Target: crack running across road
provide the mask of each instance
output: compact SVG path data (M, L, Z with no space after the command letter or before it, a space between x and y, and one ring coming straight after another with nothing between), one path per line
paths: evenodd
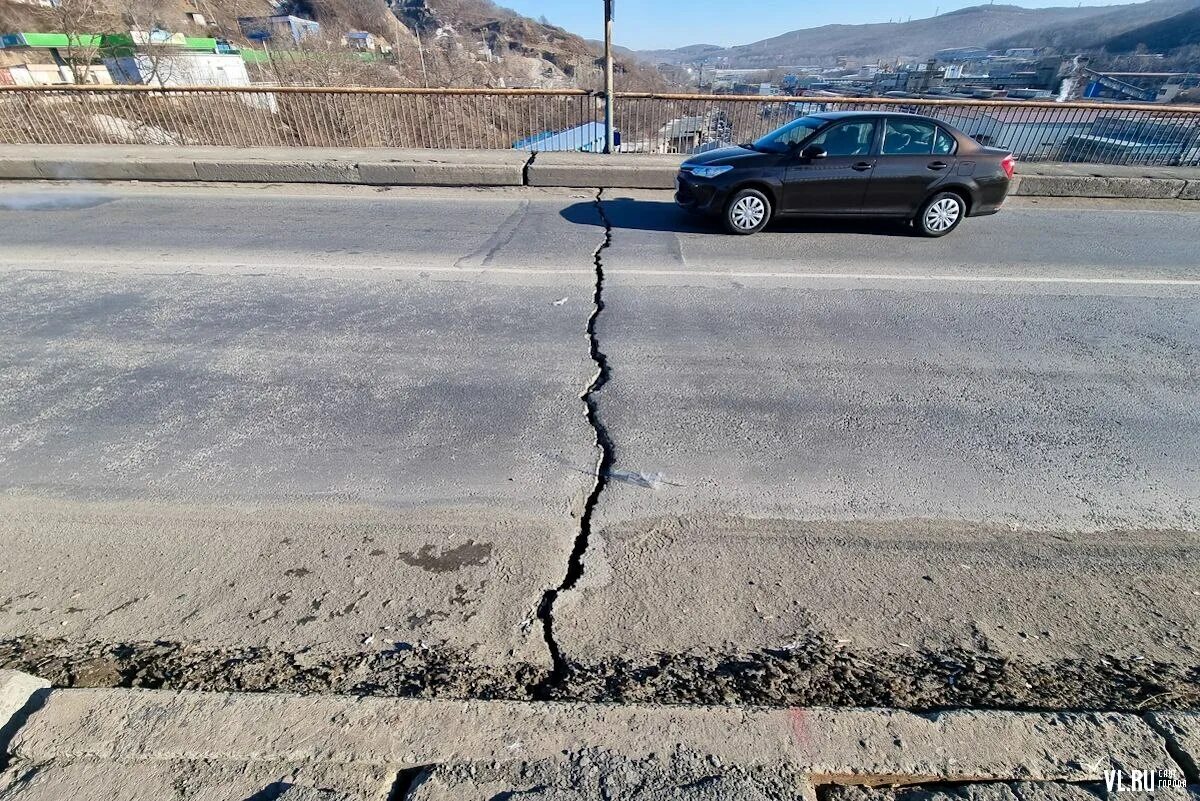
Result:
M598 319L605 307L603 296L604 282L603 253L612 243L612 227L603 207L602 198L603 189L598 189L594 203L604 227L604 238L593 254L594 270L593 309L587 320L586 329L590 356L596 367L596 372L580 396L585 406L585 416L595 435L595 443L598 455L594 482L586 498L562 582L556 587L546 590L539 605L538 614L552 662L552 671L534 689L535 697L547 697L553 690L562 686L569 674L569 667L554 634L554 606L561 593L573 589L584 573L584 556L588 548L593 512L608 481L609 472L615 460L614 444L600 420L595 396L610 379L608 357L600 348L596 328Z

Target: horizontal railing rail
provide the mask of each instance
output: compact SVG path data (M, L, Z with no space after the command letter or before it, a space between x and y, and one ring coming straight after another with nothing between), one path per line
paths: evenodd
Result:
M62 85L54 86L0 86L0 144L116 144L453 148L600 151L603 147L604 95L592 91L564 89L407 88L379 87ZM1200 165L1200 107L1167 105L1031 100L758 96L617 92L613 105L619 152L688 154L753 140L804 114L841 110L901 110L936 117L986 144L1007 149L1025 161L1069 161L1135 165Z

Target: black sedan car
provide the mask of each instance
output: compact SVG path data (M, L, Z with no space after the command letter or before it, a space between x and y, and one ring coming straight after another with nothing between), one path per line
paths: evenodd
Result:
M752 235L778 216L876 216L911 220L916 230L932 238L948 234L967 216L991 215L999 210L1008 190L1015 160L1009 151L986 147L942 121L914 114L878 112L830 112L801 117L752 143L692 155L682 164L677 180L676 202L686 210L720 216L729 232Z

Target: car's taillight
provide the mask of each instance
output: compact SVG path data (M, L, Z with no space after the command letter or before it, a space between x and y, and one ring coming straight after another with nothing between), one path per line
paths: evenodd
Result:
M1001 165L1008 178L1013 178L1016 159L1012 154L1008 154L1001 160Z

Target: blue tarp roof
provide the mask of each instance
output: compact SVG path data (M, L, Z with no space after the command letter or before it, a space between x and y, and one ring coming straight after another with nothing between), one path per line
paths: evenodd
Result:
M602 151L605 143L605 125L601 122L592 122L560 131L548 131L514 142L513 149L544 152L555 151Z

